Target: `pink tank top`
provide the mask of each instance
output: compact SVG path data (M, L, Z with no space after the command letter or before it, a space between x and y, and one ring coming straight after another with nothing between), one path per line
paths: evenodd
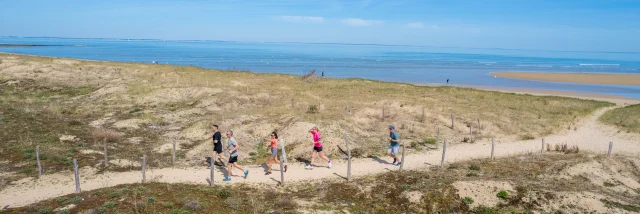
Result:
M314 147L322 147L322 144L320 140L321 140L321 137L319 132L314 132L312 133L314 142Z

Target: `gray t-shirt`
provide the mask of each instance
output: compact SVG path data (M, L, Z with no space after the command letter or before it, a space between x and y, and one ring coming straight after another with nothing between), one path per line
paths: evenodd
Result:
M234 139L236 138L231 137L228 141L228 147L229 151L233 150L237 144L236 140ZM232 157L238 156L238 154L237 150L235 150L229 155Z

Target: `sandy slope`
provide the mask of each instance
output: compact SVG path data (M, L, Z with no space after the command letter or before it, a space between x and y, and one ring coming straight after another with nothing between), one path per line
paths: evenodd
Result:
M597 118L605 112L614 108L599 109L592 115L586 118L576 130L568 130L562 133L546 137L544 142L552 145L562 143L570 145L578 145L580 149L596 153L606 153L610 141L614 142L614 154L637 155L640 151L639 137L634 135L620 134L613 128L602 125L597 122ZM27 205L42 200L73 193L75 189L72 172L50 174L38 180L31 178L23 179L8 187L0 192L0 207L9 206L14 207ZM138 171L122 172L112 172L96 175L92 168L82 168L81 173L81 186L84 191L123 184L140 182L142 174ZM156 181L172 183L194 183L206 185L209 171L203 167L193 167L191 168L175 168L149 169L147 176L148 181ZM347 165L345 161L335 161L333 169L326 169L324 163L312 170L305 170L302 164L298 163L292 164L286 174L286 182L300 181L327 178L341 179L346 176ZM459 144L447 147L446 163L490 156L491 143L488 139L472 144ZM496 138L495 156L506 156L529 152L540 152L541 139L512 142L501 142ZM399 168L388 164L389 158L382 158L382 160L368 159L357 159L352 162L352 174L356 176L384 172L390 170L395 170ZM280 171L275 171L271 176L265 176L263 166L246 166L250 171L249 178L234 177L232 183L262 183L277 185L280 179ZM405 169L413 169L440 164L442 150L410 155L405 158ZM215 184L225 184L222 180L224 171L216 167Z
M636 74L607 74L585 73L562 73L540 72L494 72L490 75L508 78L543 81L556 82L565 82L576 83L595 84L618 85L627 85L636 86L640 85L640 75Z

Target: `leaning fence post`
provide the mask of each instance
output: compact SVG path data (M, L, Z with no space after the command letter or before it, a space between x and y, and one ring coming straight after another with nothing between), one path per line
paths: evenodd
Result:
M482 135L481 130L482 130L481 127L480 120L479 119L477 120L478 124L478 132L480 136Z
M38 173L39 177L42 177L42 171L43 173L42 166L40 161L39 152L39 146L37 146L36 149L36 155L37 161Z
M77 159L73 159L74 169L75 184L76 188L75 192L78 193L80 193L81 189L80 187L79 176L79 171L78 166Z
M108 167L109 162L108 159L107 141L107 138L104 138L103 142L104 150L104 157L105 167Z
M214 175L215 161L214 156L210 156L211 163L210 172L210 179L209 186L213 186L214 180Z
M454 129L454 113L451 113L451 128Z
M401 171L403 170L403 166L405 163L404 164L405 150L405 143L403 143L402 146L402 153L400 166L399 170Z
M494 157L494 152L495 144L493 136L492 138L492 142L491 146L492 144L491 149L491 158L493 161Z
M607 152L607 157L610 157L612 152L612 150L613 142L610 142L609 145L608 154Z
M470 142L474 141L473 140L472 125L472 123L469 123L469 127L470 133L469 131L470 135Z
M544 146L545 148L544 138L542 138L541 145L541 152L539 153L544 153Z
M146 181L146 164L147 156L145 153L142 158L142 166L141 164L142 171L141 169L142 173L142 183L145 183Z
M441 167L445 166L444 165L446 151L447 145L446 139L445 141L444 139L443 148L441 163Z
M173 166L175 164L176 154L176 141L174 137L172 144L173 148L172 146L172 162Z
M351 154L349 145L346 132L344 134L345 142L347 150L348 160L347 176L347 180L350 181L351 181Z

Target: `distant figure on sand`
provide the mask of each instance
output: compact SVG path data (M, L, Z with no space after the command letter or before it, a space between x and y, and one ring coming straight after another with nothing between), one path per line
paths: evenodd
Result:
M317 154L319 154L320 158L328 162L328 168L332 168L332 161L325 156L323 152L322 142L321 137L319 130L317 126L308 131L311 133L313 137L313 141L314 145L311 158L309 165L306 166L306 169L312 170L313 168L313 163Z
M398 135L395 131L395 128L392 124L390 127L389 125L389 130L390 134L388 140L390 144L387 151L387 155L388 155L393 158L393 162L392 165L399 166L402 164L398 161L397 155L399 148L399 140Z
M213 145L213 152L211 157L213 157L211 159L207 160L208 164L207 168L211 168L212 164L213 161L214 163L217 156L221 164L221 166L224 166L224 162L221 160L226 160L226 158L222 155L223 151L221 139L221 132L220 134L218 125L213 125L212 129L214 133L212 137Z
M449 84L449 79L447 79L446 82L446 84Z
M232 171L234 166L240 170L244 172L244 176L245 180L247 176L249 172L241 167L237 164L238 158L238 152L239 146L237 142L233 136L233 131L229 129L226 133L226 135L228 139L228 151L230 155L229 157L229 161L227 165L228 176L222 181L231 181L231 176L234 176L233 175Z
M324 77L324 71L322 71L321 76Z
M280 163L277 159L278 147L278 137L276 132L272 132L270 136L270 138L265 138L266 141L270 142L270 145L268 151L272 152L271 153L269 157L267 162L268 168L268 170L265 175L269 175L272 174L272 164L275 163Z

